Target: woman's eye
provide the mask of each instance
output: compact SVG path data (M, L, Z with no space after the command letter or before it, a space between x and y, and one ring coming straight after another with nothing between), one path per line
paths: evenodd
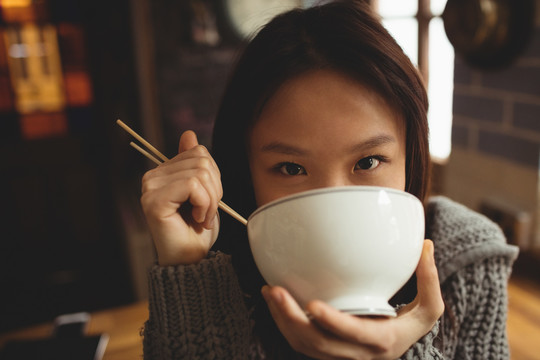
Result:
M380 163L379 159L373 156L372 156L361 159L357 162L355 166L355 170L372 170L378 167Z
M278 166L279 170L282 174L291 176L300 175L305 175L306 173L305 169L300 165L293 163L283 163Z

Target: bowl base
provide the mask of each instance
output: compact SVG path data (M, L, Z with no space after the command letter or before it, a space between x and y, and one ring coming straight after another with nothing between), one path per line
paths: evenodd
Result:
M341 311L348 314L358 316L377 316L392 317L396 317L397 315L396 311L393 308L390 307L386 308L369 308L347 309L340 309L340 312Z
M375 316L396 317L397 314L394 308L389 304L385 298L381 297L354 295L345 295L328 301L328 304L341 311L352 315L365 316Z

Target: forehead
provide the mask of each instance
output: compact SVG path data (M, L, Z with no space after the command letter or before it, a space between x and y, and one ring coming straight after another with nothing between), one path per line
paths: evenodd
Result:
M403 118L393 106L377 92L370 87L340 73L330 70L317 70L300 75L285 82L266 103L252 130L252 135L267 136L274 134L282 136L294 134L308 136L310 134L325 133L329 136L337 132L337 136L353 132L358 135L364 133L368 135L374 132L395 132L399 137L404 136L404 123Z

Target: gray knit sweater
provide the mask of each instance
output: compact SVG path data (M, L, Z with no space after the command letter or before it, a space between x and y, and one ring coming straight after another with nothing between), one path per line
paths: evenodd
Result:
M507 245L504 236L498 227L486 218L444 197L434 197L427 205L426 237L434 241L436 262L438 269L446 311L434 328L403 355L401 359L510 359L506 334L507 282L518 251L516 247ZM154 266L150 271L149 280L150 285L149 318L144 327L144 359L265 359L264 354L252 335L252 321L229 256L221 253L211 253L208 258L195 265L171 267Z

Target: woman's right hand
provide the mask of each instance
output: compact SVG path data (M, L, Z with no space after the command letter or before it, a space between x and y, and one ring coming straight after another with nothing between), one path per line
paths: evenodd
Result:
M182 134L179 144L179 154L172 159L147 172L143 177L141 202L151 234L154 240L158 257L158 261L161 266L197 263L205 257L217 237L219 229L219 220L217 214L218 204L222 196L222 189L219 169L206 148L198 143L195 133L191 131L187 131Z

